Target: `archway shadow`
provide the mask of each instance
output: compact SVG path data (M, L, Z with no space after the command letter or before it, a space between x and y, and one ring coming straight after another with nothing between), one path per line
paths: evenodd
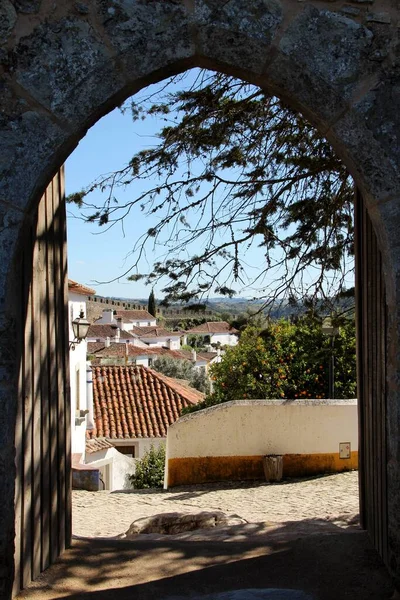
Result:
M267 530L264 523L253 524L251 535L240 535L240 526L232 528L223 535L199 541L174 539L170 536L160 539L137 538L133 541L86 539L74 540L73 546L54 565L18 597L22 600L51 600L55 599L84 600L143 600L158 599L179 600L226 591L253 588L264 589L273 588L302 590L316 600L339 600L348 598L354 600L388 600L393 592L391 580L379 556L372 546L365 532L357 527L342 529L331 522L318 519L310 519L299 522L288 522Z

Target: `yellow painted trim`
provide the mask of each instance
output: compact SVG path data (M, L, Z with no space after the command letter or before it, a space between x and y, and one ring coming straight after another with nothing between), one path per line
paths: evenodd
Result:
M168 460L168 487L183 485L232 480L260 480L264 479L262 456L233 456L173 458ZM338 453L302 454L288 454L283 456L283 477L298 477L358 469L358 452L354 451L349 459L340 459Z

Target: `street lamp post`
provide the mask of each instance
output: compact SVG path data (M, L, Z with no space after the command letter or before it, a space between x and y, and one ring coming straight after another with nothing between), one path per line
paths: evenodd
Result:
M328 316L323 320L322 327L322 334L331 337L331 350L329 363L328 382L328 399L334 399L335 395L335 366L334 345L334 341L335 337L339 332L339 328L332 325L332 319Z

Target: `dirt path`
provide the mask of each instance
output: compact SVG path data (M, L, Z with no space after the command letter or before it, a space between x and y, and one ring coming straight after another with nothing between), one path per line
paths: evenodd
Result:
M359 511L358 498L358 472L350 472L340 474L304 480L293 481L272 485L264 483L240 483L187 486L167 491L91 492L73 491L73 533L78 536L91 537L102 537L115 536L125 532L133 521L139 518L165 512L195 512L203 510L220 510L230 515L235 514L251 523L299 521L305 519L328 519L337 525L346 527L349 522L353 522Z

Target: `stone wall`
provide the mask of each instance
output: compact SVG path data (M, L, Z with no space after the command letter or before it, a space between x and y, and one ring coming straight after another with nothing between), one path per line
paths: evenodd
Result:
M0 597L9 598L14 531L14 517L11 499L14 493L14 472L11 465L15 451L14 429L21 355L16 342L16 327L24 317L18 299L21 286L21 254L29 224L34 221L39 200L52 177L92 124L136 91L153 82L197 65L240 76L276 95L301 112L327 137L347 166L362 193L377 236L382 255L387 293L389 337L387 343L388 372L387 389L388 423L388 504L391 571L400 578L400 457L399 370L400 231L400 118L399 103L400 77L399 8L397 0L302 0L231 0L222 3L215 0L113 0L48 2L44 0L2 0L0 7L0 349L0 505Z
M353 469L358 467L358 421L356 400L322 401L242 400L221 404L183 417L168 428L167 449L166 487L225 480L260 479L264 476L262 461L264 455L283 455L283 477L298 477ZM340 457L340 443L349 445L348 455Z

